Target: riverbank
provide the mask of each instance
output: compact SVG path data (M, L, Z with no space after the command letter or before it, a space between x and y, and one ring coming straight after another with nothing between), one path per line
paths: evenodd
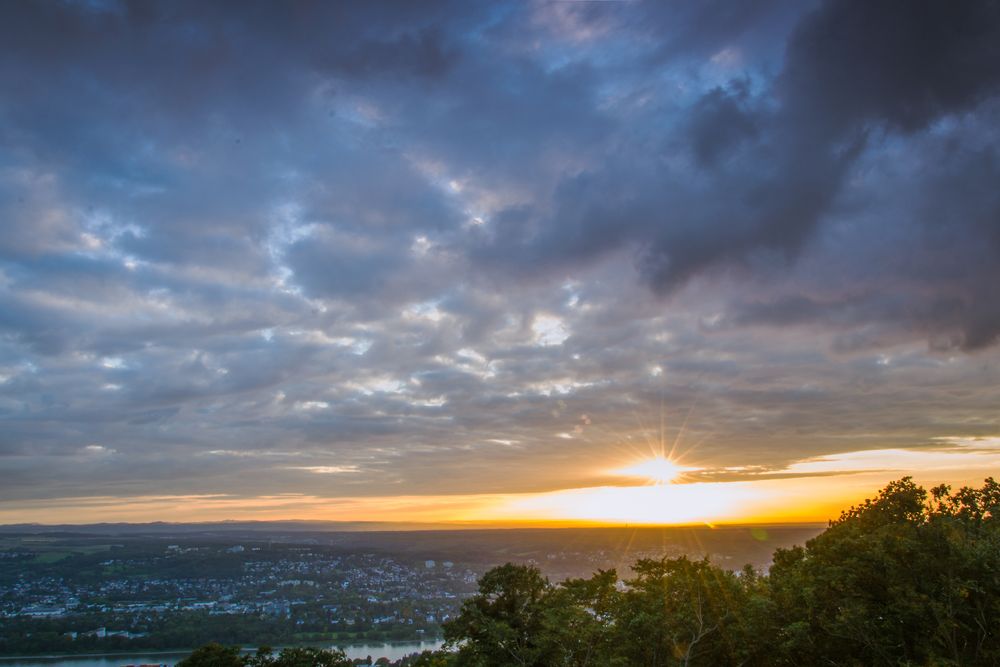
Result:
M27 661L35 660L44 661L79 658L83 659L92 658L114 658L128 656L148 657L159 656L172 656L189 653L195 649L170 649L172 650L148 651L131 651L96 653L81 653L44 654L12 656L0 656L0 663L22 660ZM251 651L256 649L244 648L243 651Z
M4 667L119 667L126 664L155 663L173 665L191 653L192 649L153 651L110 652L95 654L64 654L13 656L0 656L0 664ZM370 655L374 658L385 657L394 660L413 653L441 648L443 641L439 639L417 641L347 644L339 645L332 642L296 644L296 646L309 646L343 649L350 658L364 658ZM243 652L255 652L257 647L244 647ZM276 651L284 647L275 646Z

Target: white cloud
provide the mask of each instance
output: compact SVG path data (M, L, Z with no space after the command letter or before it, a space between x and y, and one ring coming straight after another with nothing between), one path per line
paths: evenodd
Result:
M548 314L535 315L532 325L532 330L534 334L534 341L536 345L544 346L561 345L570 335L568 328L563 319L557 316Z

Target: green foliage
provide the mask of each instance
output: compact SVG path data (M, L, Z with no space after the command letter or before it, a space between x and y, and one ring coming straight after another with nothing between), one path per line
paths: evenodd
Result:
M353 663L347 658L343 651L306 647L288 648L282 650L278 657L259 667L351 667ZM257 667L259 666L251 664L247 667Z
M623 651L630 664L671 665L708 664L712 665L743 664L753 653L758 638L744 626L753 626L752 618L746 617L752 610L749 600L753 581L743 580L735 574L712 565L708 560L693 561L684 557L676 559L641 560L634 567L637 577L628 581L619 615L624 637L644 637L642 642L622 642Z
M888 485L878 496L844 512L825 532L800 547L777 550L768 576L747 568L735 574L704 560L675 559L641 560L634 566L635 577L620 583L614 570L552 586L536 568L508 564L489 571L480 582L479 593L465 602L458 617L445 625L445 635L457 663L474 667L628 665L659 666L852 665L878 666L925 665L1000 665L1000 485L991 478L980 489L937 487L929 494L907 477ZM446 654L428 666L448 665Z
M253 655L242 655L238 647L228 647L213 643L195 650L191 655L178 663L176 667L353 667L354 663L348 659L342 651L308 647L285 648L276 656L270 647L262 647Z
M774 598L783 615L782 647L790 665L823 659L842 664L875 665L920 665L999 664L1000 652L996 630L1000 615L1000 534L993 514L998 505L997 484L990 478L981 490L964 488L952 496L946 486L933 490L930 504L925 491L907 478L891 484L875 498L847 511L824 532L801 548L777 552L770 579Z
M621 604L620 594L616 587L617 575L614 570L598 572L589 579L569 579L550 591L543 614L543 641L553 647L548 652L553 664L577 667L617 664L612 648L618 628L616 616Z
M244 659L241 655L238 647L227 647L214 642L197 649L189 656L177 663L177 667L243 667L245 663Z
M480 580L478 594L465 602L457 619L445 625L445 639L459 645L462 665L482 665L507 664L528 667L543 667L550 664L549 655L552 647L544 642L543 603L553 588L536 568L508 563L488 571Z
M459 667L458 658L455 653L443 651L426 651L409 658L405 658L400 661L403 667Z

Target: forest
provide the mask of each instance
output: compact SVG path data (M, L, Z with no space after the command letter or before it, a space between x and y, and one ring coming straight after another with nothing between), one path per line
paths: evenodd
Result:
M826 530L803 545L778 549L767 572L748 567L735 572L689 557L638 560L624 579L615 570L599 570L588 578L569 579L553 585L534 566L510 563L493 568L479 580L477 593L463 602L459 615L444 624L446 647L394 663L413 667L782 666L820 665L895 666L1000 665L1000 529L1000 485L991 477L980 488L939 486L928 491L906 478L888 484L877 496L843 512ZM297 649L246 656L215 644L195 651L180 667L337 667L356 664L335 651Z

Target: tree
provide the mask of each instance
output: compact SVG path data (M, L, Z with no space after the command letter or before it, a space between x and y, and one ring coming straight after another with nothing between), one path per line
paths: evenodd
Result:
M540 643L546 646L545 653L550 656L551 664L572 667L608 666L619 664L614 639L621 600L621 596L617 588L618 579L615 570L599 571L589 579L568 579L550 592L545 601Z
M343 651L308 647L285 648L276 657L270 647L263 646L252 656L242 656L238 647L228 647L213 643L197 649L189 656L178 663L178 667L353 667L353 662L348 659Z
M197 649L190 655L177 663L177 667L244 667L244 659L238 647L229 647L216 643L211 643Z
M546 667L552 664L549 648L542 641L545 601L552 587L536 568L508 563L488 571L479 581L478 594L465 601L456 619L443 624L447 644L459 649L459 663L463 665L515 665L521 667Z
M347 658L343 651L308 647L284 648L275 660L270 663L271 667L353 667L353 662Z
M747 597L739 578L734 574L712 565L707 559L695 560L683 558L647 559L638 561L633 568L637 576L626 582L628 588L623 595L619 621L621 633L619 643L629 664L658 665L736 665L745 662L744 647L737 646L733 640ZM750 641L737 632L735 636Z
M442 651L424 651L405 664L409 667L458 667L458 658L456 654L452 652Z
M878 496L846 511L825 532L800 547L776 552L769 582L781 626L779 638L783 664L862 664L866 665L933 664L998 664L1000 654L995 629L1000 618L1000 543L994 513L1000 505L1000 490L991 478L981 490L964 488L952 495L947 487L934 488L931 498L908 477L888 485Z

